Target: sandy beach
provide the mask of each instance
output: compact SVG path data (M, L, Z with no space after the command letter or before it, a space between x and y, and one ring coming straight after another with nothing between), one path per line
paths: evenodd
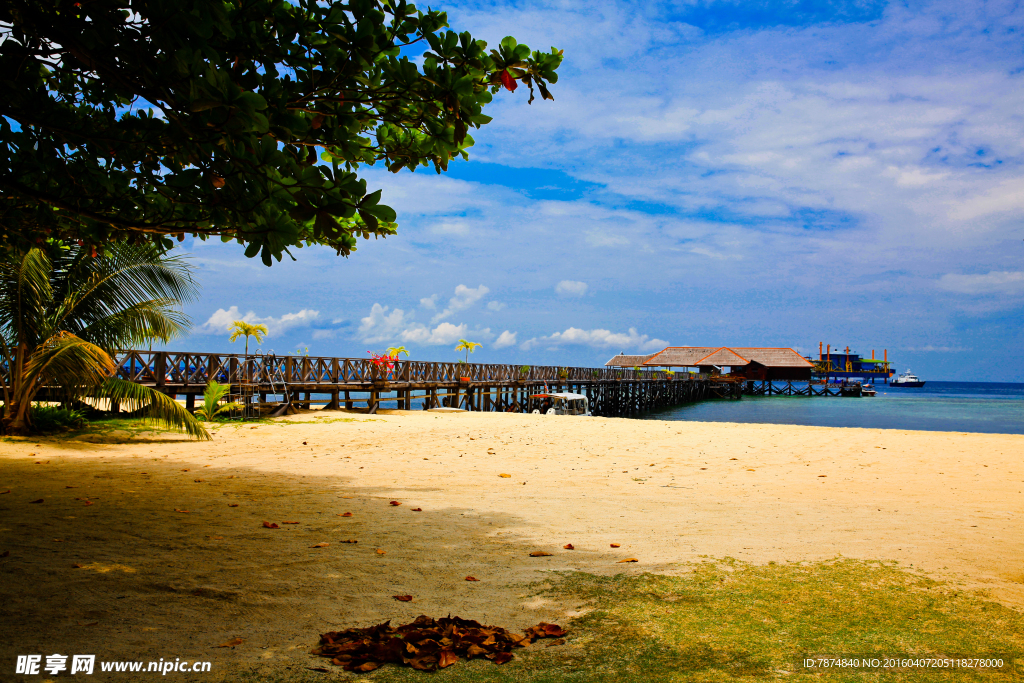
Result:
M241 666L306 667L319 632L451 613L518 630L542 620L564 622L585 606L533 598L529 585L552 571L675 573L703 557L732 557L753 563L808 561L836 557L891 560L1024 610L1024 436L472 413L390 412L377 416L314 411L268 424L218 424L212 442L196 443L162 433L77 438L7 439L0 446L0 535L1 665L24 653L94 652L106 659L188 658L213 661L214 673L227 674ZM243 643L233 648L216 647L238 637ZM395 602L397 594L413 595L413 602Z

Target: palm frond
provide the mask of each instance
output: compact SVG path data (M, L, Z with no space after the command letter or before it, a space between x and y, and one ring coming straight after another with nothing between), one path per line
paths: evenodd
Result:
M101 258L91 258L80 250L72 252L55 272L55 287L59 292L60 303L54 316L59 326L110 350L150 340L174 337L189 327L190 321L180 310L180 303L194 300L199 290L184 258L166 256L151 245L130 245L118 243L110 246ZM149 319L125 326L124 322L132 311L147 311ZM126 329L128 334L125 339L118 336ZM145 331L147 327L153 332L147 335ZM113 317L120 312L120 318Z
M67 387L74 393L86 391L103 383L115 370L115 362L103 349L71 334L62 332L55 335L38 346L28 358L25 371L25 384L38 387L56 384Z
M199 440L208 440L212 438L200 422L180 404L172 398L152 388L115 378L108 378L97 390L97 396L115 401L125 406L130 410L145 409L145 415L169 428Z
M0 264L0 326L12 347L22 340L32 346L49 336L53 326L48 325L47 314L51 306L53 295L50 279L51 261L41 249L32 249L25 253L9 257Z

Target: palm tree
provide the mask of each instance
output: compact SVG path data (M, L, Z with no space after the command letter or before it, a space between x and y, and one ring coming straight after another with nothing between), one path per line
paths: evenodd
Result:
M148 415L197 439L211 438L201 424L179 403L157 390L116 378L116 363L111 355L118 349L138 345L152 338L164 340L176 337L188 328L190 321L180 310L180 303L192 300L198 292L185 260L164 256L155 245L110 244L99 258L77 245L49 244L45 247L0 256L0 352L6 376L3 386L4 407L0 425L4 433L23 434L32 431L31 403L43 387L61 387L70 398L101 398L127 405L132 410L145 409Z
M468 341L464 339L459 339L459 343L454 349L456 352L466 350L466 362L468 365L468 357L470 353L474 352L476 347L482 347L482 344Z
M386 353L393 359L398 359L403 352L408 358L410 355L409 351L403 346L399 346L397 347L390 347L386 349Z
M233 322L227 330L232 333L228 340L233 343L241 336L245 336L246 341L245 346L245 355L248 356L248 342L250 336L254 337L259 345L268 334L268 329L266 325L260 324L252 325L240 320Z
M229 393L231 386L228 384L222 384L212 380L208 384L204 393L204 403L200 408L196 410L196 416L206 421L213 421L220 413L229 412L241 408L241 404L229 402L223 405L218 405L221 400Z

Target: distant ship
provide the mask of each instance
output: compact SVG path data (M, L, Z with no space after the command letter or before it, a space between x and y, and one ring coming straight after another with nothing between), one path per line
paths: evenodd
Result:
M908 369L905 373L901 374L898 378L891 381L889 386L896 387L905 387L909 388L922 387L926 384L921 380Z

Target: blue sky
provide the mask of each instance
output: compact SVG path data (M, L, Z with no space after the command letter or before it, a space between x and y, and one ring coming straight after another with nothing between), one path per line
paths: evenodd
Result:
M873 348L928 379L1024 381L1024 242L1024 7L1014 2L751 2L747 0L649 3L544 1L444 3L452 26L494 44L508 34L538 50L556 46L566 53L552 101L527 105L524 90L500 94L486 111L495 121L477 132L470 162L454 162L446 175L365 169L364 176L399 213L399 235L365 243L347 260L324 249L306 249L270 269L244 257L237 245L185 241L203 286L203 300L187 309L197 328L171 347L229 352L225 324L236 317L265 323L272 329L264 348L284 353L307 347L311 355L360 355L400 343L421 360L453 360L458 336L484 343L474 361L598 365L615 353L652 351L671 345L791 346L809 353L822 341L870 355Z

